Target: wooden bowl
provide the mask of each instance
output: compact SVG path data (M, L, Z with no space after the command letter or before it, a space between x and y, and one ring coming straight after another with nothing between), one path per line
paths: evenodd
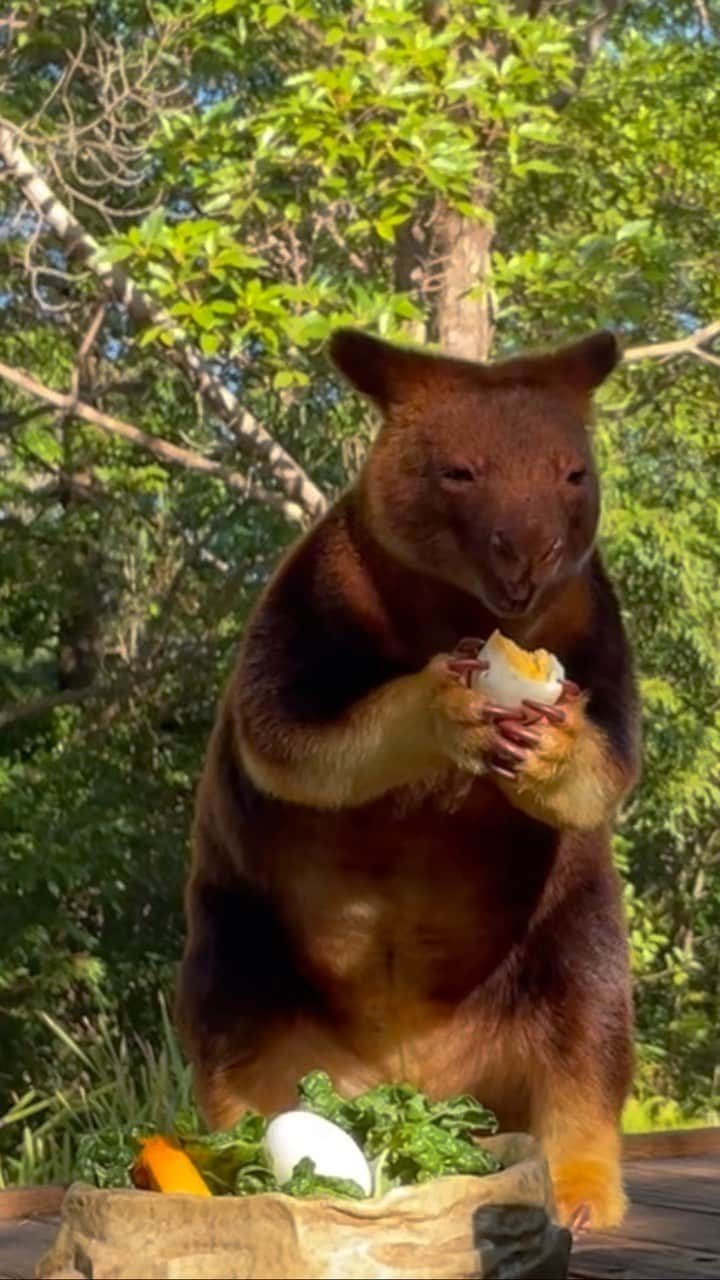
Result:
M561 1280L567 1275L570 1235L553 1224L552 1190L546 1162L534 1138L511 1133L483 1141L506 1165L501 1172L483 1177L453 1176L416 1186L395 1189L376 1201L353 1201L327 1198L301 1199L275 1193L244 1197L198 1197L126 1189L103 1190L77 1183L70 1187L64 1200L61 1225L54 1244L38 1265L35 1275L43 1280L138 1280L369 1280L376 1277L391 1280L462 1280L473 1277L550 1277Z

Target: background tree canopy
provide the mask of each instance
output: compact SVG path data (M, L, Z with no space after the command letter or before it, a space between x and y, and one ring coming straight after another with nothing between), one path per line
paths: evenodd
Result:
M720 455L716 425L720 358L720 147L720 21L699 1L438 0L16 0L0 23L0 817L0 1113L28 1085L51 1091L75 1079L76 1061L38 1015L51 1012L82 1045L100 1020L156 1037L158 988L169 992L181 942L181 902L192 795L217 700L251 604L282 549L350 479L373 431L367 412L335 379L322 349L333 326L347 322L478 358L558 341L610 325L626 346L626 362L601 395L596 441L606 487L602 539L635 644L645 703L645 778L624 816L616 850L626 876L638 1001L638 1096L669 1095L698 1115L717 1101L720 1010L720 835Z

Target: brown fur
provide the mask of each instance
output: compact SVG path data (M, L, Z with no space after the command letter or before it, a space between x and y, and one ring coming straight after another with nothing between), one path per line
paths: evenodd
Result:
M586 1201L596 1226L618 1220L623 1210L616 1125L631 1072L629 979L619 886L610 858L609 823L636 775L637 733L632 669L615 599L593 546L599 506L586 425L590 393L617 359L613 341L603 334L555 354L484 367L390 347L364 335L339 334L333 352L340 367L383 411L383 426L359 481L285 559L257 605L217 718L197 799L192 870L187 893L188 939L181 973L178 1013L203 1109L213 1125L228 1125L246 1105L269 1112L292 1104L298 1076L322 1066L348 1094L380 1081L408 1079L436 1096L468 1090L496 1109L504 1127L529 1128L545 1141L564 1220ZM496 728L483 717L483 699L455 679L446 658L463 635L488 635L496 625L524 645L550 647L584 691L560 726L547 725L513 782L488 772Z

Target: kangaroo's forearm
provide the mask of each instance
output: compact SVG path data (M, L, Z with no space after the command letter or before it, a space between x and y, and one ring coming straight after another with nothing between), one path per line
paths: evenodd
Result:
M289 802L326 809L360 806L398 787L415 784L443 768L442 752L433 738L428 700L422 674L396 678L351 707L343 718L326 725L301 726L291 722L258 724L240 714L236 740L242 763L252 782L261 790Z

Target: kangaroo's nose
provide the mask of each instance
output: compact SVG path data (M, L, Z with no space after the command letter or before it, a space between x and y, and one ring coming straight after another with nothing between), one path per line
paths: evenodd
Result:
M510 533L507 529L496 528L491 535L491 558L495 569L501 577L511 582L516 581L525 575L529 567L529 557L520 549Z
M494 552L498 555L511 560L517 558L517 552L510 534L503 529L497 529L492 533L491 543Z
M518 582L535 566L550 569L560 557L564 546L564 539L559 535L555 535L549 540L541 541L533 529L532 535L520 539L505 528L497 527L491 535L491 559L496 572L507 582Z

